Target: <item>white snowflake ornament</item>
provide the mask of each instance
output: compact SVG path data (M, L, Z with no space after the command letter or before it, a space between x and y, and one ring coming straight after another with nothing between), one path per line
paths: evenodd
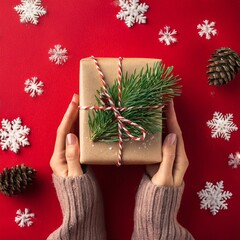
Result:
M66 48L61 48L63 47L59 44L58 44L56 45L55 45L53 49L50 49L48 53L51 55L49 58L50 61L56 63L54 64L60 65L64 64L67 60L68 58L67 53L68 55L68 52Z
M164 44L168 46L171 45L173 43L177 42L177 38L175 36L177 33L178 32L174 29L171 31L169 26L165 26L163 31L162 28L159 33L160 36L159 41L162 43L166 43Z
M202 37L205 35L207 40L211 39L211 35L215 36L217 34L217 30L213 27L215 27L215 22L209 22L209 20L205 20L204 19L203 24L198 24L196 28L201 30L197 33Z
M29 93L31 97L34 97L42 95L42 93L45 91L41 88L45 85L44 84L42 81L38 81L38 78L36 77L32 77L31 79L27 79L24 84L25 84L24 92Z
M233 122L233 114L228 113L230 114L223 115L222 113L218 112L214 112L212 120L207 121L207 126L212 129L211 134L212 138L223 138L228 141L229 141L232 132L238 130L238 128Z
M205 210L209 209L212 214L215 215L221 210L223 209L225 210L227 209L227 205L226 200L231 198L232 194L232 193L228 191L224 191L223 181L219 181L221 182L217 182L215 186L212 182L206 182L205 189L203 189L199 192L197 192L197 194L201 200L200 207L201 209L205 209Z
M28 227L32 225L33 223L32 218L36 217L34 213L30 213L30 210L27 208L26 207L24 211L21 211L20 209L16 211L17 216L15 217L15 221L18 225L18 226L22 228L22 227L26 227L26 226Z
M16 11L20 16L20 22L24 23L28 23L37 24L38 22L38 18L41 16L45 15L47 12L41 5L41 0L21 0L21 3L23 3L14 7L14 8Z
M119 0L119 7L121 7L121 9L116 16L118 18L116 19L124 20L126 25L129 27L132 27L135 23L144 24L146 23L146 16L143 14L148 11L149 6L145 3L140 3L139 5L139 0Z
M228 156L229 159L228 164L229 166L233 166L231 167L235 169L240 165L240 153L238 152L236 152L235 155L232 153Z
M2 120L2 129L0 129L0 143L2 150L6 150L9 149L15 153L18 153L20 147L24 147L30 144L26 135L29 135L31 129L26 126L22 126L22 122L20 118L19 117L10 122L9 120L5 119Z

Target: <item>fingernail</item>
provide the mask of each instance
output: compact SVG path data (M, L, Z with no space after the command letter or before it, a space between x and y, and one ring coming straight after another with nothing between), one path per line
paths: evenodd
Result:
M69 133L68 135L67 133L67 144L70 145L74 145L76 142L76 138L73 134Z
M172 145L176 143L177 138L175 133L170 133L167 137L167 141L170 142L168 143Z

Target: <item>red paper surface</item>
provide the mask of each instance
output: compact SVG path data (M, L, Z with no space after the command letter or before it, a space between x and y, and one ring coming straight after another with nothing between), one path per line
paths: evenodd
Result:
M207 82L206 67L211 54L216 48L229 47L240 53L239 11L240 5L239 0L214 0L210 1L204 0L160 1L144 0L150 7L146 14L147 24L136 24L130 29L121 21L115 18L120 8L115 5L113 0L63 1L43 0L42 4L48 11L47 15L40 17L38 25L19 23L19 16L12 7L20 4L20 0L0 1L0 121L4 118L11 120L20 117L25 125L32 129L29 138L31 146L22 148L18 154L0 150L0 169L24 163L37 169L37 182L23 194L11 198L0 195L0 240L43 240L61 224L62 216L59 204L52 183L49 162L52 153L57 128L73 94L78 92L79 72L79 60L90 55L105 57L140 57L161 58L165 64L174 66L174 72L182 77L183 94L175 100L175 106L184 137L190 164L185 180L186 185L178 220L199 240L213 239L223 240L227 239L236 240L240 238L240 190L239 186L240 168L233 169L227 165L229 154L240 151L240 139L239 130L232 133L230 141L212 138L206 122L211 119L214 112L233 113L235 124L240 127L239 101L240 97L240 74L228 85L220 87L209 86ZM133 214L135 194L144 170L144 166L125 166L118 168L114 166L94 166L104 197L108 240L121 240L130 239L133 226ZM233 197L228 201L228 210L220 211L215 217L207 210L200 210L200 201L196 193L204 188L206 180L214 183L223 180L225 189L233 193ZM32 98L24 92L24 81L35 76L45 83L44 94L36 98ZM57 43L68 49L69 59L62 67L50 62L48 52ZM35 213L34 225L28 228L20 228L14 221L16 211L26 207ZM178 31L178 43L171 46L166 46L158 41L158 32L167 24ZM208 40L198 35L197 25L206 19L216 22L217 35Z

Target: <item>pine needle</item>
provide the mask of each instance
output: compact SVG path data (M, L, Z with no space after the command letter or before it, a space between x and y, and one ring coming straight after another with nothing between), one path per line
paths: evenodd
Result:
M122 78L122 84L121 107L129 107L134 106L143 108L135 109L131 109L120 111L123 117L133 122L138 124L146 130L148 134L153 134L162 131L162 122L163 118L162 113L163 112L162 108L154 109L148 107L157 105L162 106L171 101L172 98L181 94L181 86L177 84L180 79L179 77L172 74L173 67L166 67L160 62L155 62L152 68L146 65L146 69L142 68L139 74L135 72L129 76L127 72ZM112 110L105 111L103 110L94 110L88 114L88 120L90 131L91 140L97 142L95 141L113 142L118 141L118 123ZM116 79L112 87L108 87L108 92L112 98L116 106L118 107L118 84ZM97 93L96 100L99 106L109 106L108 101L101 101L104 94L102 87ZM142 135L141 131L136 127L129 125L125 125L132 135L139 137ZM128 137L123 130L123 139L128 139Z

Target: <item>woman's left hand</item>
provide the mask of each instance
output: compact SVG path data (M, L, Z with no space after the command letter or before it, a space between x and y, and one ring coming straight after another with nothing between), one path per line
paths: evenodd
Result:
M50 165L53 172L56 176L69 177L79 176L83 174L83 172L80 163L80 151L78 138L75 134L71 133L73 129L74 124L77 120L78 116L78 112L79 96L76 94L74 94L71 101L61 122L57 130L57 134L55 144L54 151L50 161Z

